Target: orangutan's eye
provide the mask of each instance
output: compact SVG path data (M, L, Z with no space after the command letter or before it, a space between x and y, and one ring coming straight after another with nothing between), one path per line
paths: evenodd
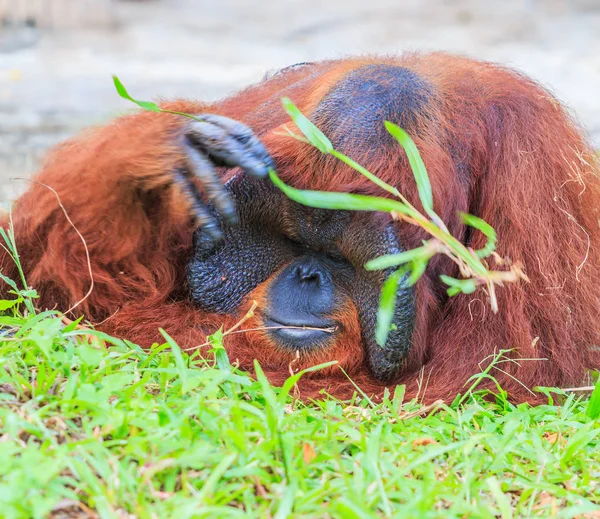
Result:
M335 265L339 267L342 267L349 266L349 262L348 261L342 254L337 251L331 251L326 254L326 255L329 260Z

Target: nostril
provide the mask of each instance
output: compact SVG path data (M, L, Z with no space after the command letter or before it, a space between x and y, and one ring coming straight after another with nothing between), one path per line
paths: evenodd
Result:
M311 283L315 283L319 286L321 286L323 279L323 275L316 265L312 264L304 264L302 265L298 265L295 272L297 276L301 282Z

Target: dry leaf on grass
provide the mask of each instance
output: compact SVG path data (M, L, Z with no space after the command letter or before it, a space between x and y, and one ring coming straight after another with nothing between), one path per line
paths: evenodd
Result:
M429 445L438 445L438 442L431 438L427 437L421 437L423 438L418 438L414 440L413 439L412 445L413 449L417 447Z
M302 451L304 462L308 464L309 463L316 458L316 454L313 448L310 444L306 443L304 443L302 447Z

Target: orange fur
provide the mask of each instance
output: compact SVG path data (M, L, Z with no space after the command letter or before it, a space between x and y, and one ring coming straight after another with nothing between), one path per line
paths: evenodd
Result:
M493 373L515 401L537 400L527 389L537 385L562 386L580 383L587 368L599 369L600 323L600 184L597 159L586 138L561 105L544 89L516 72L490 64L440 53L326 62L281 74L212 106L179 101L165 105L171 109L192 113L217 113L241 120L255 129L275 159L282 179L298 187L383 194L374 186L341 163L281 134L281 126L289 122L278 101L285 94L309 114L329 90L349 72L370 62L404 66L434 85L437 99L427 106L411 131L431 178L436 210L454 235L464 240L466 230L457 217L457 211L468 211L486 220L499 232L498 253L522 264L531 282L511 284L498 289L499 314L492 314L482 291L445 300L441 293L439 273L457 274L452 264L437 258L417 285L417 320L412 349L397 383L406 383L409 396L418 393L421 377L427 382L424 399L451 398L502 349L512 349L509 361ZM247 304L234 316L202 315L185 300L185 265L191 250L192 228L185 199L169 185L169 174L182 157L175 143L186 120L166 114L142 113L125 116L102 128L92 130L61 145L48 158L36 180L54 188L89 247L96 289L79 309L109 333L125 336L146 346L159 339L157 327L164 327L185 349L203 343L206 336L222 324L231 325L244 314ZM42 306L66 309L86 293L90 282L83 246L63 215L52 192L35 184L16 203L13 211L17 243L29 283L40 290ZM354 308L349 305L340 316L347 333L330 348L293 366L338 359L368 394L381 394L384 388L369 377ZM286 377L294 354L282 355L260 331L226 337L225 348L247 368L256 356L276 383ZM359 148L351 156L417 203L416 186L399 146L396 152L375 158ZM355 388L336 368L307 377L303 385L303 396L312 396L321 389L346 398ZM470 150L470 177L461 180L449 150L450 141ZM418 229L400 223L397 231L406 249L418 246L426 236ZM0 258L4 274L16 275L6 254ZM470 246L480 248L485 239L475 232ZM258 327L259 318L245 324ZM265 283L254 296L259 300Z

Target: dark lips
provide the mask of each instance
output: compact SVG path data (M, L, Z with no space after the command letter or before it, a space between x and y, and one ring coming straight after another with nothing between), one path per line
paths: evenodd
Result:
M328 321L315 318L314 320L307 320L303 322L283 322L269 316L265 316L264 325L272 329L267 330L271 336L284 346L296 349L306 349L316 345L330 338L335 332L329 330L337 328L335 321Z

